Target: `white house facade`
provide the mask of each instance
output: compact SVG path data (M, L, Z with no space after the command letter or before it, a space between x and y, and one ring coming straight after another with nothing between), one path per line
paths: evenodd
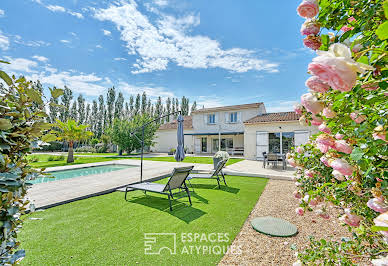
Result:
M286 153L292 146L299 145L306 142L315 129L305 126L299 125L299 116L293 112L267 113L263 103L248 104L201 109L192 112L191 116L185 117L184 127L185 141L185 147L187 152L198 154L213 154L220 149L228 152L233 156L242 156L247 159L258 160L262 160L262 152L273 153ZM169 123L162 125L157 132L153 151L160 152L167 152L177 146L176 135L177 123L174 121Z

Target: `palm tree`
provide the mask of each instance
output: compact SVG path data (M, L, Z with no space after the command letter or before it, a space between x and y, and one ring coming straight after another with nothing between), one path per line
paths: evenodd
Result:
M74 162L73 149L73 145L75 141L80 141L85 140L93 136L93 133L89 131L85 130L85 129L89 127L89 125L80 125L75 121L71 119L66 122L61 122L60 120L56 120L57 122L55 125L59 130L55 132L58 134L58 140L64 140L68 142L69 146L68 152L67 163L71 163Z

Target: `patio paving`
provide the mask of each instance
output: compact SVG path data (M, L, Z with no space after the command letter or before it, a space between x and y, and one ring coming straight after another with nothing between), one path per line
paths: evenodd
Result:
M295 169L291 167L287 166L286 170L283 170L280 163L277 167L267 166L264 169L262 166L262 161L248 160L244 160L228 166L227 166L224 171L225 174L233 175L248 176L261 177L273 179L286 180L292 180Z
M36 208L46 208L88 197L111 192L130 183L135 183L140 181L140 160L133 160L128 159L124 160L120 160L94 163L77 165L54 167L49 168L49 171L54 171L76 169L94 166L117 164L132 165L139 167L129 168L101 174L90 175L60 180L52 181L45 183L34 184L28 191L27 197L34 203ZM172 172L173 168L194 165L194 170L199 171L210 171L213 165L207 164L179 163L170 162L144 161L143 167L143 180L150 180L165 177Z

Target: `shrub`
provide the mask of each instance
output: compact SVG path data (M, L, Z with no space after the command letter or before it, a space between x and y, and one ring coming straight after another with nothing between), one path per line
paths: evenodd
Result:
M94 153L96 152L96 148L95 148L91 146L85 146L77 148L74 150L77 152L87 152Z
M26 212L26 207L29 202L24 198L26 194L28 182L42 174L41 170L34 169L28 165L28 160L26 155L34 148L39 148L42 142L47 142L55 140L55 136L48 134L44 135L52 126L44 121L47 116L45 104L42 99L42 93L39 89L39 84L26 81L23 77L17 79L14 77L10 78L6 73L0 70L0 78L6 83L0 86L0 135L3 135L0 139L0 175L2 180L0 184L1 195L0 230L0 265L13 265L21 261L25 254L24 250L19 249L20 243L17 239L17 234L22 225L22 215ZM52 98L57 98L62 94L62 90L58 89L50 89ZM41 137L42 141L38 141Z
M41 149L37 149L35 150L42 151L48 151L52 152L55 151L62 151L63 145L63 143L59 141L54 141L50 142L47 142L51 145L45 145L40 148Z
M229 155L226 151L218 151L218 153L217 151L213 157L214 158L225 160L229 160L230 156Z
M39 161L39 157L34 155L35 156L32 156L28 157L28 162L32 163L33 162L38 162Z

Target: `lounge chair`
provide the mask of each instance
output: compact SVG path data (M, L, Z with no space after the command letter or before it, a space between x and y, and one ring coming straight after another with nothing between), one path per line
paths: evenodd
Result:
M227 162L229 160L223 160L218 163L216 168L212 173L204 174L190 174L188 178L187 179L191 187L193 188L192 184L191 184L190 180L194 178L215 179L217 180L218 186L220 189L220 177L224 178L223 179L224 184L227 186L224 174L223 174L222 170ZM194 192L194 189L193 190Z
M141 190L145 192L152 192L167 195L169 200L170 209L172 212L172 204L171 199L174 199L174 195L181 192L181 189L185 191L189 200L191 206L192 204L189 191L187 186L185 182L190 173L194 166L185 167L175 168L174 169L167 183L163 184L148 182L144 182L136 184L128 185L125 191L125 200L127 200L127 193L129 189L137 190ZM173 193L172 190L179 189L180 191ZM178 199L184 197L184 196L177 198Z

